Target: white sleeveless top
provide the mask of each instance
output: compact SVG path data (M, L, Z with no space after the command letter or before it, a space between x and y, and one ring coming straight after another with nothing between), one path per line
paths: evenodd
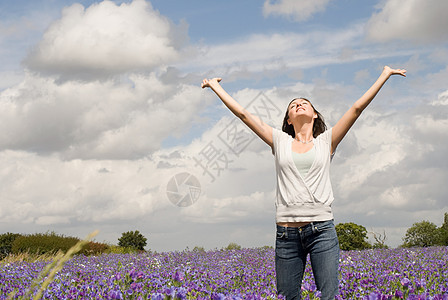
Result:
M315 158L305 177L302 177L292 158L292 146L293 138L285 132L274 128L273 131L273 153L275 158L277 181L276 204L276 222L302 222L323 221L333 219L333 215L331 205L334 199L330 178L331 146L331 139L332 129L327 130L314 139Z

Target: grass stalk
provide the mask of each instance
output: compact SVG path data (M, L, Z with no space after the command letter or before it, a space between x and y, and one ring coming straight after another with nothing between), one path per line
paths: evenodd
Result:
M54 279L57 273L63 268L64 264L83 248L92 238L98 234L97 230L88 235L85 239L80 241L68 250L65 254L62 252L58 252L55 257L53 261L44 268L40 273L37 279L33 283L26 293L21 299L31 299L30 295L35 289L39 283L43 278L47 277L44 281L40 286L37 292L33 298L35 300L41 299L44 292L49 285ZM7 299L12 299L15 293L11 293Z

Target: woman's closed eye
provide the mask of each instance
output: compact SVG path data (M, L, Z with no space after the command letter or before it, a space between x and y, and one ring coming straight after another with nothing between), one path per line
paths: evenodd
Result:
M299 104L295 103L290 106L290 109L296 108L300 105L301 106L309 105L308 104L309 103L305 102Z

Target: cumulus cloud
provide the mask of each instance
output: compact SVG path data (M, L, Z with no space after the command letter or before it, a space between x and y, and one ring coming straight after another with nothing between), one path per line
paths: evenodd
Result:
M246 220L250 219L254 220L258 219L273 220L274 210L274 204L269 200L274 198L274 192L267 193L255 192L251 194L234 197L228 197L212 198L205 196L201 199L200 205L195 206L191 206L181 211L182 217L189 221L197 223L211 224L220 223L227 223L238 222L244 219ZM203 217L207 215L207 219Z
M444 43L448 37L448 33L446 29L448 26L448 20L446 17L448 10L448 2L435 0L387 0L382 3L379 12L373 15L367 24L367 28L368 38L374 41L385 42L393 40L406 40L416 42L435 42Z
M434 105L436 106L439 105L443 105L448 106L448 90L447 90L438 95L438 99L431 104Z
M448 126L447 119L447 106L445 102L446 92L435 97L434 101L422 101L416 107L397 111L381 117L381 110L369 107L346 138L341 145L340 150L333 163L333 185L338 199L334 203L336 214L341 222L346 221L358 222L367 227L391 226L396 227L387 229L389 241L398 246L407 228L415 222L422 221L422 217L443 221L443 213L448 209L444 196L448 191L445 183L448 178L447 165L445 157L448 150L446 144ZM351 151L349 156L343 155L353 147L353 141L357 147L357 151ZM390 105L387 110L394 109Z
M288 71L295 71L299 69L317 67L328 64L336 64L342 61L346 62L362 60L374 55L372 48L360 48L359 42L364 30L359 26L354 26L350 28L331 32L325 31L316 31L300 34L290 32L270 34L255 34L243 39L228 43L200 46L201 56L184 63L179 68L194 71L202 71L206 68L221 76L228 75L239 78L243 77L252 78L265 74L265 76L282 76ZM354 45L349 56L341 56L341 50L348 44ZM396 55L395 51L389 51L387 55ZM263 51L253 51L253 49L263 49ZM201 70L196 69L201 65Z
M447 177L446 160L442 158L448 150L442 144L435 142L446 140L446 132L445 93L441 93L436 101L428 103L424 102L415 108L407 110L398 109L401 100L397 99L388 103L387 110L373 105L367 109L341 144L333 161L332 178L336 199L333 205L337 222L355 222L370 228L380 228L387 225L388 242L395 246L399 245L407 225L421 220L416 212L425 210L428 216L447 208L443 196L447 191L443 182ZM232 157L233 162L214 183L207 187L204 200L196 212L194 207L182 212L185 218L196 222L218 224L238 222L240 218L251 217L247 212L254 203L259 203L273 215L262 214L270 223L275 212L269 205L273 202L271 193L275 188L273 159L263 142L254 142L253 147L247 148L240 157ZM321 99L318 103L324 115L330 119L330 127L345 111L345 105L341 105L346 95L337 91L348 89L342 86L327 86L326 94L333 96L327 101L324 93L314 84L299 85L278 87L264 92L272 101L281 107L293 95L300 94L315 99ZM198 153L210 140L218 146L217 134L219 128L214 128L204 134L201 141L191 145L190 151ZM257 94L256 90L244 89L232 95L240 101L251 99ZM200 219L202 215L213 216L211 220ZM380 96L384 99L391 97L386 91ZM400 221L383 221L397 216ZM189 170L197 170L200 175L200 169L191 165ZM223 186L232 187L224 191ZM204 183L207 177L201 179Z
M284 16L290 17L296 21L305 21L312 17L316 13L324 11L326 7L331 0L317 0L313 1L301 0L278 0L280 1L265 0L263 7L263 12L265 16L275 15Z
M0 218L3 222L20 223L34 223L38 225L63 224L78 222L86 222L90 223L128 220L149 214L168 205L168 201L160 201L159 188L162 183L163 172L155 172L155 163L148 160L124 161L93 160L83 161L78 160L62 161L56 156L41 157L35 154L18 151L0 151L1 179L3 183L0 195L2 202L0 213ZM100 172L105 168L109 169L108 173Z
M28 55L24 62L29 69L46 74L54 74L59 76L63 79L89 79L98 77L104 77L139 70L152 70L157 67L174 61L179 58L179 50L186 37L186 28L184 24L176 27L171 21L152 8L151 4L143 0L135 0L130 3L124 3L119 6L111 1L104 1L85 8L78 3L64 9L60 19L51 24L41 40Z
M212 124L202 137L193 141L190 145L171 148L160 149L148 157L133 160L75 159L64 161L56 154L44 156L29 152L8 150L0 152L0 179L3 184L0 194L0 221L15 225L16 231L28 224L40 228L63 228L67 231L74 226L81 224L91 229L99 227L100 231L111 224L116 232L121 232L130 225L132 230L140 223L151 230L151 243L161 249L172 250L190 243L221 246L225 243L234 242L250 247L270 244L273 240L271 234L265 234L274 227L274 207L273 196L275 185L272 175L274 171L273 158L267 145L257 139L237 156L217 137L234 118L223 117L219 122ZM202 193L197 203L190 207L180 208L170 203L166 193L168 181L179 172L188 172L195 175L201 182ZM231 162L217 173L213 166L209 166L209 170L217 176L214 182L196 163L195 159L201 159L200 152L213 142L220 152L227 154ZM248 243L247 237L236 232L229 234L228 228L222 230L224 237L215 240L212 236L204 241L204 234L209 234L222 226L233 226L241 222L252 223L244 229L260 233ZM177 235L181 231L190 241L177 238L172 241L166 242L166 234L157 234L172 229ZM208 228L203 228L198 236L191 235L196 224L202 224ZM169 229L156 223L168 220L178 228ZM239 95L254 96L260 91L242 91ZM159 166L170 162L169 168ZM267 227L262 235L261 227Z
M406 158L407 149L410 145L407 136L403 136L397 125L391 124L392 118L382 118L381 114L368 110L362 116L353 132L354 142L359 148L353 152L341 162L337 162L339 171L341 175L335 183L338 193L342 199L348 200L363 187L369 185L369 179L376 174L385 172L399 163ZM346 141L342 141L341 148L343 152L348 145L345 145Z
M53 79L46 77L42 78L29 74L21 84L3 91L0 95L0 115L4 123L9 125L1 128L0 147L4 149L24 150L43 154L56 152L66 159L82 158L87 159L95 158L112 159L134 159L144 157L159 149L163 140L185 134L207 103L207 97L202 96L200 86L192 86L179 81L169 84L165 84L153 74L147 75L132 75L127 82L103 81L86 82L73 81L58 83Z
M234 118L225 116L210 126L199 139L195 139L188 145L154 151L151 157L131 160L111 160L103 159L61 161L57 155L43 156L27 152L15 151L2 151L0 162L0 174L4 187L1 191L2 205L0 209L0 218L5 221L46 226L57 224L68 227L76 222L104 226L109 223L142 224L152 229L151 242L168 250L178 248L177 242L166 242L167 235L182 232L183 244L224 246L227 242L236 242L243 245L247 240L247 234L240 234L236 228L238 224L257 224L244 227L252 237L249 246L270 244L273 240L274 213L275 169L272 155L266 145L257 139L236 156L219 137L220 133L228 129ZM420 221L414 212L425 207L430 214L434 209L443 210L442 196L448 191L439 190L447 176L446 168L437 160L444 156L446 149L442 147L425 147L426 141L420 141L417 136L429 134L421 128L435 132L428 138L440 140L446 138L443 111L440 115L441 120L432 120L434 111L440 111L444 106L445 93L441 93L436 102L427 104L415 111L402 112L403 116L399 118L392 114L385 115L373 107L367 111L344 141L333 163L333 182L336 198L334 205L337 222L356 222L365 226L379 228L379 213L386 211L391 215L400 215L399 225L408 222L411 214L414 221ZM182 209L171 204L167 199L166 190L168 180L180 172L191 172L201 181L202 194L197 203L190 207ZM324 96L314 84L297 84L263 91L264 95L279 107L281 114L291 95L306 95L315 100ZM228 155L229 161L212 182L195 160L201 158L200 153L211 143L221 152ZM330 86L327 92L336 98L318 104L322 106L338 106L323 109L325 117L329 113L341 115L340 95ZM247 107L261 91L253 89L243 89L232 95ZM387 222L387 233L394 246L398 244L403 232L394 233L393 223ZM157 224L168 218L173 221L169 230ZM153 84L155 91L165 91L169 86ZM215 240L211 232L223 232L224 237ZM146 95L141 85L135 84L135 89ZM273 120L273 125L281 123L281 117ZM424 180L432 176L438 179L431 181ZM211 235L205 242L204 234ZM148 78L140 77L143 84ZM140 95L135 91L127 90L131 93ZM212 93L207 90L202 96ZM210 171L218 171L210 167Z
M242 132L239 142L249 138L252 142L236 154L229 141L244 125L227 111L210 90L201 90L198 84L204 70L224 77L223 86L233 79L271 77L282 78L279 86L263 91L262 95L274 103L280 112L269 123L278 128L288 101L297 95L309 97L326 118L329 126L333 125L351 104L355 92L371 78L366 68L354 72L354 85L329 82L310 77L307 68L325 66L323 77L339 72L342 68L331 69L327 64L343 64L372 58L384 60L398 54L384 45L362 45L363 27L358 25L329 32L317 31L306 33L257 34L228 43L197 46L200 57L185 62L183 41L188 38L184 24L177 26L153 9L148 2L136 0L118 6L109 0L85 8L78 4L65 9L60 19L49 26L42 39L24 61L30 71L20 83L3 85L10 87L0 92L0 118L5 125L0 130L0 220L9 230L29 232L31 227L43 231L61 228L78 236L84 228L92 229L98 225L109 232L108 241L117 241L113 233L143 228L142 232L151 232L151 245L164 250L181 249L187 244L220 247L231 241L250 246L271 244L273 240L274 216L275 167L270 149L256 137L252 141L248 132ZM354 222L378 229L386 221L388 235L401 236L409 222L422 220L419 214L424 208L426 216L434 216L448 209L444 203L448 177L445 145L447 126L447 91L434 98L432 90L445 91L447 69L437 68L436 73L413 79L418 85L425 85L426 100L418 102L422 97L418 91L412 97L414 108L403 111L402 105L410 100L402 95L390 97L391 101L369 107L341 144L333 163L332 178L336 199L334 207L337 222ZM167 182L181 171L196 175L201 184L202 194L197 203L185 209L171 204L166 194ZM308 7L301 1L265 1L266 16L280 14L302 20L324 10L329 1L315 2ZM259 89L239 89L234 86L233 96L245 107L261 94ZM410 57L408 63L412 68L427 71L430 67L425 65L426 55ZM284 75L298 73L306 82L288 83ZM176 142L166 145L168 139L191 134L176 146ZM431 59L444 63L445 51L438 51ZM212 115L213 123L204 123L204 108ZM191 126L200 126L199 132L189 132ZM197 161L208 164L205 171ZM305 14L294 12L299 6ZM206 171L215 174L214 182ZM392 93L382 90L381 97ZM220 160L211 161L210 153ZM213 99L215 106L207 107ZM167 66L180 60L174 67ZM285 8L295 13L287 14Z

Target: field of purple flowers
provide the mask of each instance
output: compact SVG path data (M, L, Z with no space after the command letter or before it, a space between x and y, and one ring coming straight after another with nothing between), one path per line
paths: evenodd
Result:
M239 250L191 251L160 253L130 254L111 254L99 256L77 256L67 262L44 293L44 299L214 299L277 299L275 288L274 251L271 247ZM448 299L448 247L432 247L430 248L351 251L341 251L340 275L340 294L337 299ZM30 263L24 262L6 263L0 261L0 299L5 299L14 292L12 299L20 299L38 276L47 263L41 262ZM319 299L314 283L310 266L308 266L302 289L303 299Z

